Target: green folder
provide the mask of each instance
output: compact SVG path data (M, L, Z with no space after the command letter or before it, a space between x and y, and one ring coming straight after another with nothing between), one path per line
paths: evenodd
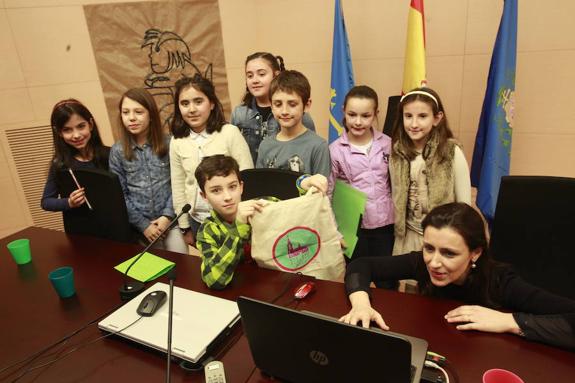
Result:
M357 231L361 216L364 212L367 199L367 195L363 192L359 191L343 181L337 180L335 184L332 200L332 206L338 226L338 230L343 236L347 246L343 252L350 259L358 240L357 235Z
M155 279L161 276L174 267L175 263L147 252L142 255L142 256L134 265L130 270L128 275L133 278L141 282L147 282ZM114 267L115 269L125 274L125 272L131 263L139 254Z

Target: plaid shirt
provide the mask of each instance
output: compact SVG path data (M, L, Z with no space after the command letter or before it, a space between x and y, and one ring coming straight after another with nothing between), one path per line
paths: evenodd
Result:
M233 277L236 266L243 258L243 244L249 239L251 228L248 224L236 223L230 224L223 221L213 209L210 217L206 218L198 230L197 239L197 244L202 256L201 274L202 280L206 283L208 287L215 289L223 289L230 283Z

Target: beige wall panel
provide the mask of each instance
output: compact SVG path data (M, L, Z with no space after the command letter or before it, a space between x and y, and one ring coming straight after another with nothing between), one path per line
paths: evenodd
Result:
M244 65L246 57L252 53L258 51L257 39L258 35L256 28L258 20L257 8L255 0L219 0L219 6L222 31L226 66L228 70L228 85L230 89L231 105L235 106L236 104L232 90L232 80L230 77L230 69L236 69L241 68L243 74ZM260 50L272 50L273 47L268 46Z
M575 82L575 73L572 69L575 61L575 49L569 51L535 52L518 53L518 65L516 81L517 98L516 103L516 116L514 132L556 135L569 134L575 134L575 107L573 89Z
M5 2L6 8L21 8L44 7L55 7L75 5L92 4L106 3L123 2L130 2L143 1L141 0L1 0ZM149 1L156 1L154 0L146 0Z
M493 48L499 25L503 8L503 0L468 0L467 28L465 50L467 54L483 54L487 53L491 54ZM519 7L519 13L521 13L522 2Z
M379 119L378 126L380 130L383 128L386 116L388 99L391 96L396 96L400 94L402 81L403 69L403 58L391 58L393 59L367 60L354 61L355 80L357 85L367 85L371 87L377 92L379 100Z
M350 48L354 63L359 60L403 57L406 35L406 28L389 29L389 25L397 25L406 26L408 13L408 4L397 1L366 0L362 1L344 0L342 4ZM329 38L333 39L333 2L327 2L326 7L330 8L328 26L331 30ZM331 61L331 48L329 57Z
M426 1L424 10L426 22L426 49L427 57L438 55L464 55L464 50L466 33L467 1L455 0L434 0L430 1ZM406 9L408 2L400 2ZM428 77L430 72L428 67Z
M573 156L573 149L575 146L575 134L565 135L523 134L514 134L512 143L511 166L511 175L543 175L554 176L575 177L575 156Z
M573 25L573 16L575 13L575 2L571 0L533 0L529 1L520 1L518 15L518 51L570 49L575 49L575 29Z
M243 66L240 68L227 69L227 75L229 92L232 109L239 105L243 96L245 92L245 71ZM225 116L228 118L231 116Z
M30 94L34 108L39 120L44 121L45 124L49 124L53 106L60 100L68 98L76 98L88 107L96 119L103 140L106 145L110 145L114 143L110 123L107 113L99 80L79 83L62 84L50 86L45 86L29 88ZM111 123L115 124L115 121Z
M259 0L257 4L257 22L256 26L258 42L257 46L270 51L274 54L283 56L288 69L293 67L295 63L323 62L327 59L331 61L333 26L333 1L323 0L319 1L297 0L277 0L273 1Z
M6 174L4 170L0 170L0 191L0 200L9 202L7 203L3 203L2 210L2 220L0 220L0 237L7 235L19 230L23 229L29 225L27 219L27 209L20 204L18 191L14 184L13 180L10 175Z
M491 54L485 54L481 55L466 55L464 61L464 68L462 88L462 98L460 124L459 128L461 132L471 132L474 136L477 129L486 89L490 62L491 58Z
M475 142L475 138L476 132L466 131L462 131L458 133L460 134L455 134L456 138L461 145L466 159L469 167L471 166L471 161Z
M4 0L0 0L0 8L5 8L5 5Z
M6 10L0 8L0 36L3 36L0 39L0 63L0 88L4 89L15 88L21 88L26 86L23 74L21 70L18 52L15 46L13 37L7 15Z
M34 119L32 104L29 94L29 88L17 88L15 89L8 89L0 90L0 103L2 111L0 114L0 126L6 124L30 120Z
M2 207L3 218L0 222L0 236L4 236L24 228L30 225L32 221L28 211L26 201L23 195L22 189L16 183L17 175L13 169L12 160L7 155L7 145L2 144L6 142L0 142L0 200L5 202ZM4 141L5 135L0 133L0 139Z
M324 85L330 83L330 73L331 63L304 63L291 66L293 70L297 70L305 74L310 82L311 88L311 95L312 103L310 113L314 121L316 129L316 133L323 138L327 140L327 134L329 115L330 91L329 85Z
M28 86L35 86L85 81L93 81L98 79L95 62L82 7L78 6L68 7L28 8L8 9L8 18L13 31L16 47L19 53L23 72Z
M460 119L461 113L461 99L462 91L461 87L463 76L463 56L436 56L427 58L427 70L428 86L437 91L443 103L450 126L456 136L459 134Z

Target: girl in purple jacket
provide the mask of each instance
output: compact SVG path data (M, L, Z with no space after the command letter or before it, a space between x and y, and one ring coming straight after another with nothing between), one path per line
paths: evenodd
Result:
M362 221L357 233L358 241L351 259L367 256L390 256L393 248L393 225L394 221L388 165L391 148L391 139L386 135L373 128L378 112L378 97L375 91L367 86L355 86L347 94L344 101L344 116L343 125L345 130L340 137L329 146L331 159L331 174L329 180L328 195L332 195L336 179L341 180L367 194L367 202ZM395 288L396 283L392 282L385 285L385 287Z

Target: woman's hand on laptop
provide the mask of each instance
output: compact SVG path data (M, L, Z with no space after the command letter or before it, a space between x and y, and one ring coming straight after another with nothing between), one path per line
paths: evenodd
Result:
M343 322L354 325L360 325L365 328L369 328L372 321L376 323L381 328L384 330L389 330L389 326L385 322L379 313L371 307L368 294L364 291L357 291L349 295L349 298L353 308L345 315L338 319Z

